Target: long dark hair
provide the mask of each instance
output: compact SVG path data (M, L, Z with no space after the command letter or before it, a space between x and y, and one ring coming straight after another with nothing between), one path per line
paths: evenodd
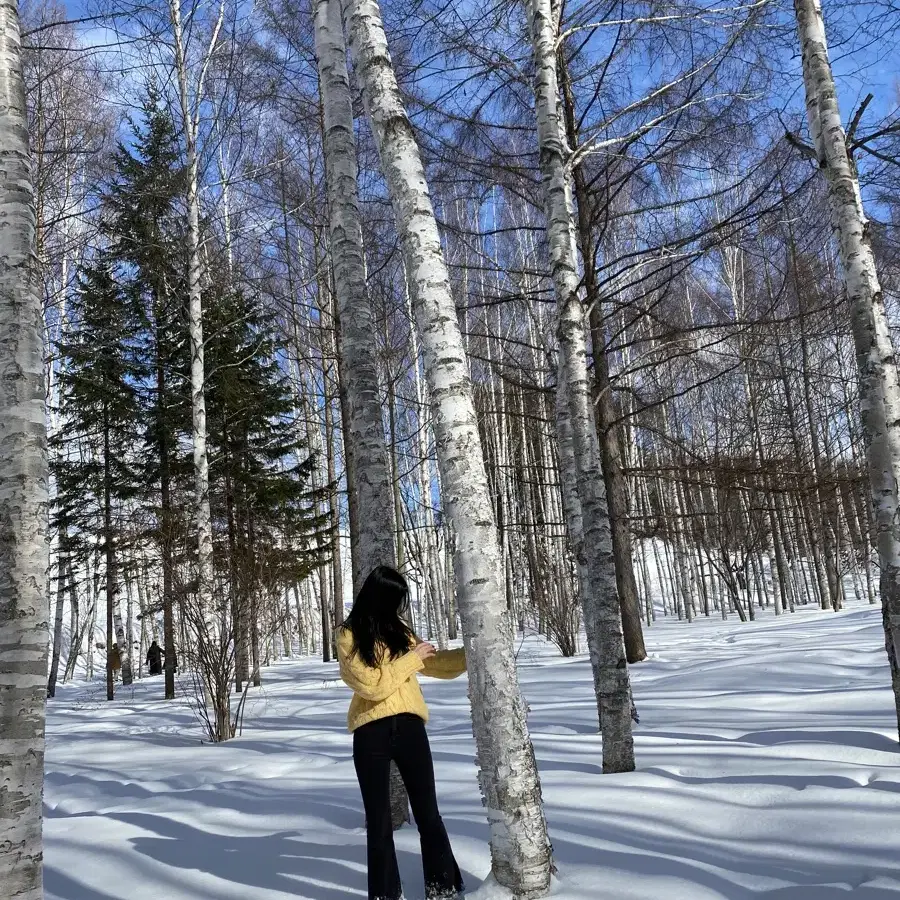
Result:
M344 624L353 636L354 650L366 665L375 667L379 666L381 653L387 653L390 659L395 659L409 651L414 637L411 627L400 617L409 609L409 590L405 578L396 570L388 566L380 565L368 575Z

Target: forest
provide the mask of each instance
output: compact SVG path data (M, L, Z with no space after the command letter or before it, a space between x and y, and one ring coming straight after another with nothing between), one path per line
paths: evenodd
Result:
M642 674L657 659L655 635L732 634L817 613L826 629L861 610L877 617L878 680L900 735L900 381L895 353L900 286L900 8L894 0L488 0L484 3L402 0L10 0L0 6L0 258L0 711L0 869L0 900L43 900L41 836L45 722L78 685L101 685L105 703L186 702L196 739L237 746L251 733L254 705L287 664L335 664L344 619L373 567L390 564L410 583L410 628L440 651L465 646L477 782L487 811L493 897L548 897L555 868L521 678L523 645L584 666L598 770L611 778L641 769ZM397 767L391 772L394 825L410 819ZM70 888L48 898L105 900Z

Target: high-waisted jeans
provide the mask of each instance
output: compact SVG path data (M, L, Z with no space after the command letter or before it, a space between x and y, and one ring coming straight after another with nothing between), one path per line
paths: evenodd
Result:
M390 803L390 763L395 760L405 784L419 834L427 898L455 898L464 887L437 804L432 757L424 723L420 717L410 714L401 714L374 721L358 728L353 735L354 762L365 808L367 827L368 887L369 900L400 900L402 890L393 837Z

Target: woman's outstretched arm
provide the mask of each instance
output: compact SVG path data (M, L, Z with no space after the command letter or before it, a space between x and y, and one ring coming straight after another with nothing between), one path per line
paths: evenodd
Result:
M442 679L453 679L463 674L467 669L466 655L463 648L453 650L439 651L433 656L425 660L422 675Z

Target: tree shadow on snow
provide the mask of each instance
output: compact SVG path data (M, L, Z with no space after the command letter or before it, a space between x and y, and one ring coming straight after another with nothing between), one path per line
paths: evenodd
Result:
M315 900L346 900L353 896L366 896L366 860L365 837L362 830L331 832L333 839L312 840L295 832L281 832L258 836L240 836L213 834L189 825L159 816L142 813L118 813L108 816L155 833L159 837L137 837L129 840L134 849L157 862L179 870L193 870L207 873L230 884L282 892L291 897L309 897ZM397 849L407 897L421 896L421 866L418 855ZM114 900L99 895L95 897L88 895L82 900ZM463 874L470 884L476 880L468 873Z
M48 784L52 789L47 800L55 800L57 794L62 794L61 810L45 801L44 813L47 818L67 818L73 815L83 815L84 807L97 811L97 798L103 798L101 810L93 813L102 817L129 821L140 813L108 812L102 808L125 802L138 808L152 802L157 803L169 796L176 798L179 804L197 803L213 810L234 812L239 815L262 818L281 815L295 815L299 812L306 816L320 819L333 829L344 831L360 825L361 813L358 803L344 802L328 786L319 790L305 789L302 795L286 791L275 782L219 781L195 787L173 785L169 792L151 790L138 783L104 779L77 774L48 773ZM67 807L78 811L68 812Z
M45 893L47 900L118 900L112 895L100 892L94 888L83 885L57 869L45 865L43 874Z
M831 886L791 886L764 892L759 892L754 895L760 898L772 898L772 900L846 900L848 894L852 894L855 900L896 900L900 895L900 883L897 890L874 887L865 885L856 887L849 891L843 888Z
M598 871L629 873L637 881L642 877L667 878L704 888L704 895L711 891L724 900L759 900L766 897L775 900L844 900L850 894L859 900L898 900L900 896L900 881L897 891L873 886L840 887L835 885L850 875L845 867L833 867L833 885L817 884L830 876L826 871L806 872L765 871L771 877L808 881L808 884L797 884L767 891L746 887L732 881L726 876L711 871L707 868L708 862L694 864L690 858L675 858L644 853L590 848L585 846L554 841L557 848L556 860L564 873L567 864L596 867ZM753 868L749 867L739 871L751 872ZM759 868L768 868L762 863Z
M900 744L894 739L873 731L846 730L842 731L838 730L827 731L814 729L804 730L773 730L746 733L736 740L740 742L751 743L759 746L774 747L781 745L797 743L808 744L823 743L895 754L900 753Z

